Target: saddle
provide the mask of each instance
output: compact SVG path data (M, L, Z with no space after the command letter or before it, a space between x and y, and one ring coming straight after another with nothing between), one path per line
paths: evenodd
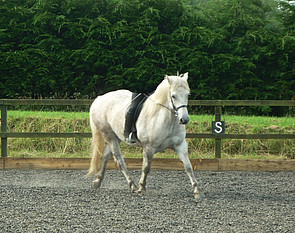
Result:
M131 103L127 109L126 112L125 117L125 121L124 134L125 138L128 138L128 142L132 143L136 143L134 142L139 141L137 135L136 123L142 109L144 103L147 98L147 96L145 94L141 93L132 93Z

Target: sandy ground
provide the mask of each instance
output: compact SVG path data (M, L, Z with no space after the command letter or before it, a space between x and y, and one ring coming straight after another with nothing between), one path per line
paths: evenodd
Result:
M99 191L93 190L90 185L92 178L83 178L87 171L81 170L4 170L0 172L0 232L295 232L295 172L223 172L201 171L195 173L206 196L202 202L196 203L193 198L192 191L187 175L182 171L152 171L148 177L147 192L144 196L130 192L126 182L120 171L114 170L107 171L105 179ZM140 171L131 171L131 175L137 181L140 176Z

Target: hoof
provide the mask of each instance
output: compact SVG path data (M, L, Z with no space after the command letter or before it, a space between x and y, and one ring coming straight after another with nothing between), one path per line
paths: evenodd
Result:
M138 189L136 185L135 185L132 181L129 185L130 188L132 193L137 192Z
M92 186L94 189L98 189L101 185L101 180L97 179L92 182Z
M146 190L142 188L140 188L135 192L137 193L141 195L141 194L145 194Z
M199 193L194 193L194 197L196 201L197 202L198 202L202 201L205 197L206 196L202 193L198 192Z
M202 201L202 200L205 196L201 190L197 187L195 187L194 190L194 195L196 202L198 202Z

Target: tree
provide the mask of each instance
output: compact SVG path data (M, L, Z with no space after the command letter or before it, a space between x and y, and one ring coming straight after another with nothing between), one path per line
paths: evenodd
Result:
M83 1L67 0L42 0L38 1L28 0L12 0L3 2L0 6L0 98L91 98L108 91L123 88L136 92L151 93L166 74L189 72L192 98L197 99L289 99L294 93L294 47L294 5L287 1L267 0L221 0L198 1L180 0L107 0L87 0Z

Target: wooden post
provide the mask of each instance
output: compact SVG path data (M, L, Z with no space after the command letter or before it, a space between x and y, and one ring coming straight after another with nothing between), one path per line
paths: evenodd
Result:
M215 158L221 158L221 138L215 138ZM216 106L215 109L215 121L221 121L221 111L222 113L221 107Z
M7 132L7 107L6 105L2 105L1 108L1 132ZM7 137L1 137L1 157L7 157Z

